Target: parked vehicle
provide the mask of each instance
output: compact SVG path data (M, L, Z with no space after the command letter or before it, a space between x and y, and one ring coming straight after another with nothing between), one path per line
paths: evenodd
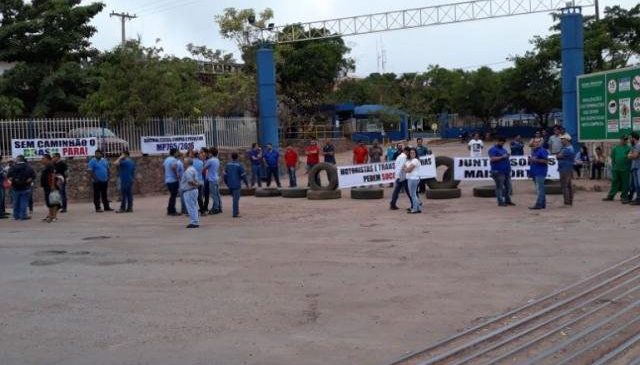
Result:
M126 141L116 136L110 129L104 128L80 128L69 131L68 137L73 138L87 138L94 137L98 139L98 148L106 155L119 155L120 153L129 149L129 143Z

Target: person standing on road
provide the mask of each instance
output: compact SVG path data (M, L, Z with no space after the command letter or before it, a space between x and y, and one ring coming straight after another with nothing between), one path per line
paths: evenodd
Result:
M211 157L207 161L205 165L205 169L207 172L207 183L209 186L209 190L212 202L212 207L208 214L214 215L222 213L222 199L221 201L219 182L220 161L218 157L219 152L217 148L210 148L210 153ZM208 205L203 208L208 209Z
M60 153L54 153L52 156L53 159L55 172L63 178L62 181L59 181L59 190L62 200L61 211L60 209L59 213L66 213L68 205L67 204L67 177L68 167L66 163L62 159Z
M548 171L548 162L549 152L544 147L542 141L536 140L533 144L533 149L529 158L530 170L530 174L534 181L536 187L537 195L536 204L528 208L533 210L546 209L546 199L544 183L546 179Z
M640 135L636 131L631 134L631 139L633 147L627 157L631 160L631 181L635 189L636 195L635 200L631 201L630 204L635 206L640 204L640 141Z
M384 154L384 152L381 146L379 146L379 142L375 139L372 146L369 150L369 162L372 163L377 163L382 162L382 157Z
M136 164L130 157L130 153L127 151L123 151L121 155L113 164L118 168L118 172L120 184L121 198L121 204L120 209L116 213L133 213L133 185L135 180Z
M179 152L176 148L171 148L169 155L163 162L164 174L164 179L166 187L170 194L167 209L167 215L172 216L177 216L178 214L176 208L176 201L179 190L179 182L180 176L178 172L177 156Z
M262 176L261 172L262 162L263 157L261 148L259 147L257 143L253 143L252 148L249 154L250 159L251 163L251 170L252 174L251 179L251 187L254 187L257 182L258 187L262 187Z
M46 217L41 220L50 223L57 219L57 213L62 202L53 202L50 200L52 191L57 190L56 174L52 157L48 154L44 154L41 161L44 166L40 176L40 184L43 190L43 194L45 205L48 209L48 213Z
M199 198L198 203L199 203L200 215L203 216L208 213L208 208L210 197L210 189L207 178L207 174L206 163L209 158L209 153L207 148L202 148L199 153L198 157L203 163L203 167L201 175L201 180L202 184Z
M332 140L327 139L323 148L323 150L324 162L327 163L335 165L336 163L335 153L336 149L335 145L330 141Z
M600 180L602 177L602 172L605 166L606 158L601 147L596 147L595 152L593 159L591 171L591 180L596 180L594 179Z
M523 156L524 154L524 144L520 135L518 135L511 141L510 146L510 155L513 156Z
M553 130L554 134L550 137L548 141L550 153L552 155L556 155L559 153L563 146L561 138L562 134L562 130L560 127L556 126Z
M504 147L506 140L504 137L497 137L497 142L488 152L490 159L491 171L491 175L495 183L496 189L495 189L498 206L504 207L516 205L511 200L511 175L510 156L508 152Z
M403 166L404 173L406 174L408 188L410 193L411 201L411 209L407 212L410 214L417 214L422 212L422 203L419 198L418 193L418 187L420 179L419 176L419 168L422 164L418 158L416 148L410 148L407 160Z
M432 154L428 147L424 146L422 138L417 138L417 142L416 151L418 159ZM426 192L426 179L420 179L420 180L418 188L418 194L422 194Z
M298 154L293 148L291 144L287 144L286 151L284 157L289 179L289 187L297 187L297 180L296 173L298 162Z
M468 142L468 149L470 152L470 157L482 157L482 153L484 148L484 144L482 140L480 139L480 135L477 131L473 135L473 139Z
M320 150L315 139L310 140L310 145L305 148L307 175L313 167L319 163ZM308 185L310 185L310 181L309 183Z
M88 171L92 177L94 197L94 204L96 212L100 213L104 211L113 211L109 204L108 195L108 182L110 177L109 164L106 158L104 158L101 150L96 150L95 157L90 160L88 164ZM100 206L101 201L103 206L104 210Z
M266 150L264 153L264 160L267 167L267 187L271 186L272 176L278 188L282 186L279 177L279 152L273 148L272 144L268 142Z
M564 204L571 207L573 203L573 193L572 178L576 156L573 146L571 144L571 136L565 133L565 134L561 136L562 147L557 155L558 163L558 168L561 186L564 198Z
M628 157L631 151L631 149L627 142L627 136L622 136L620 139L620 143L614 147L611 152L612 172L611 170L612 176L611 187L609 193L603 200L606 201L613 201L617 193L621 191L621 200L622 204L629 204L629 187L630 177L631 161Z
M358 141L358 145L354 148L353 153L353 157L352 161L354 165L365 164L368 162L369 154L369 152L363 141Z
M33 169L26 161L23 155L19 155L9 170L7 176L11 182L13 191L13 218L16 220L28 220L32 218L27 215L27 209L31 192L32 185L36 177L35 171Z
M395 161L395 183L390 204L390 210L398 210L397 203L398 198L401 191L405 192L409 198L412 208L413 206L413 201L408 187L408 183L406 179L406 174L404 170L404 166L407 161L410 150L410 147L405 147L403 151L397 158Z
M386 150L386 162L395 161L396 154L397 150L396 145L395 145L392 143L390 143Z
M198 195L197 200L199 213L202 214L203 204L203 192L204 180L203 176L204 166L204 161L200 158L200 154L197 151L193 150L188 155L192 160L192 165L197 173L197 178L199 183L198 190Z
M183 165L185 169L180 181L180 190L182 195L183 203L185 206L190 218L190 222L185 228L199 228L200 223L199 219L198 194L198 189L200 185L197 171L193 166L193 159L187 156L183 161Z
M241 184L243 181L247 187L248 185L244 168L238 161L238 153L232 153L232 161L228 163L225 167L224 180L231 193L233 201L232 209L233 213L233 218L239 218L239 202L241 194Z

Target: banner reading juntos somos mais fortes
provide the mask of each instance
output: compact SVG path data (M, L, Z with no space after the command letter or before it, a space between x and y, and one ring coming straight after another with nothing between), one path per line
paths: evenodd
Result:
M487 157L474 158L470 157L454 158L454 176L455 180L492 180L491 173L490 159ZM529 161L527 156L510 156L511 176L513 180L525 180L530 178L528 173L530 168ZM559 180L558 164L557 159L553 156L549 156L547 179L555 180Z

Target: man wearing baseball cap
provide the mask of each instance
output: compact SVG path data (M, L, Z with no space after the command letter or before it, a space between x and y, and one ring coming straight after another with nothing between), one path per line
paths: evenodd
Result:
M573 175L575 156L576 156L575 151L571 143L571 135L564 133L560 138L562 145L557 155L558 163L558 168L561 186L564 198L564 204L568 206L572 206L573 200L572 175Z
M620 191L621 193L621 201L624 205L629 203L629 188L630 178L631 160L627 158L632 148L627 144L628 137L624 134L620 139L620 143L611 149L612 175L611 188L607 196L602 200L607 201L613 201L616 194Z

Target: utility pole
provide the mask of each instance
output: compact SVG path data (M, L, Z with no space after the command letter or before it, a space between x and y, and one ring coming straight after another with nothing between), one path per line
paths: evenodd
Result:
M126 43L126 37L125 26L126 20L130 20L138 17L134 14L135 15L131 15L128 13L117 13L113 11L110 13L110 17L111 17L115 16L120 18L121 22L122 42L122 46L124 47Z

